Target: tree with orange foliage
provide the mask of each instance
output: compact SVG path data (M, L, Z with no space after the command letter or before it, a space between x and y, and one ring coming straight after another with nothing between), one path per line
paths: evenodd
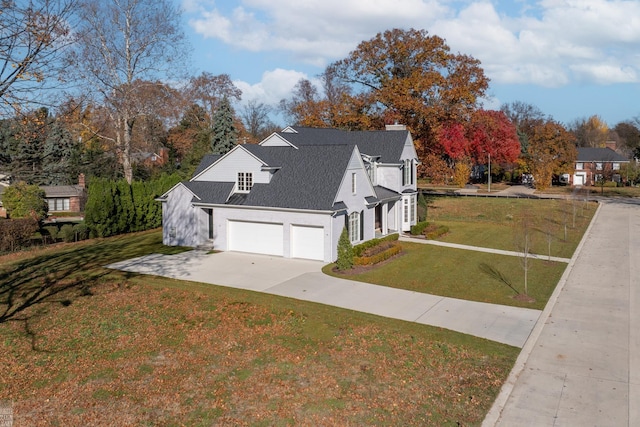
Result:
M575 145L575 136L564 128L562 125L552 120L540 123L533 128L533 132L529 140L528 152L525 158L529 171L533 174L536 188L542 190L548 188L552 182L552 176L555 174L568 173L571 169L577 157L577 151Z

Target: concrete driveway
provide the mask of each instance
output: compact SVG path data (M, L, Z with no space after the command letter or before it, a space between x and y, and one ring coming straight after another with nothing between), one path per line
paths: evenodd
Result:
M445 328L518 347L523 347L542 311L455 299L341 279L325 275L321 271L323 262L230 252L211 254L201 251L190 251L176 255L166 255L154 254L112 264L106 267L131 272L156 275L268 293L296 299L320 303L397 319Z

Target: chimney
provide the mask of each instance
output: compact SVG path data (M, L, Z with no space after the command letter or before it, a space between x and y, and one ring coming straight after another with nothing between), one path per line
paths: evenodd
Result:
M85 176L82 172L78 177L78 186L84 189L85 187Z
M399 124L396 122L395 124L389 125L385 125L385 130L390 131L402 131L406 130L406 125Z

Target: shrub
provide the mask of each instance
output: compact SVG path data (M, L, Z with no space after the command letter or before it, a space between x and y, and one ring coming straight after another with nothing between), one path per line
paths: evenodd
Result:
M23 218L19 219L13 219L0 221L0 251L12 251L16 249L16 247L29 240L32 235L39 229L39 222L33 218Z
M73 225L73 230L76 235L78 240L84 240L88 238L89 232L89 231L85 223L82 223L84 222Z
M411 235L422 235L425 229L429 224L427 221L421 221L423 222L419 222L411 227L410 232Z
M348 231L346 227L344 227L339 239L337 251L338 250L336 265L339 270L345 270L349 269L353 267L354 249L349 239Z
M73 225L69 224L65 224L60 228L60 233L64 242L73 242L75 239L75 234L73 229Z
M364 242L353 247L353 252L355 257L359 257L363 255L364 251L375 246L376 246L382 242L389 241L397 241L400 235L396 233L386 236L382 238L377 238Z
M436 239L448 233L450 229L446 226L442 225L438 226L433 225L432 227L425 229L424 233L426 238L430 240Z
M44 232L45 235L49 235L53 243L57 240L59 230L57 225L52 225L54 226L47 226L43 228Z
M366 254L360 257L356 257L353 262L357 265L373 265L379 263L388 259L400 253L402 249L400 245L396 243L388 242L389 246L382 244L380 246L388 246L383 250L374 254L368 255Z

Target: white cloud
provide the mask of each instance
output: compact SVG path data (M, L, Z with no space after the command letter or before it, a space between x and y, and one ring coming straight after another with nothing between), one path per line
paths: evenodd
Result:
M306 74L292 70L276 69L272 71L268 71L263 74L260 82L253 84L238 80L233 82L237 87L242 90L242 104L253 100L257 100L271 106L276 106L281 99L290 97L292 90L300 79L308 79L312 81Z
M531 83L547 87L556 87L575 82L603 84L640 81L640 55L636 54L640 41L640 2L629 0L558 0L522 1L507 11L487 0L474 0L459 2L439 0L241 0L234 2L235 6L224 11L210 0L184 0L183 8L191 11L190 26L203 37L218 39L234 48L258 52L288 53L292 59L314 65L320 69L330 62L345 57L360 41L372 38L376 33L392 28L423 28L444 38L453 51L467 54L480 59L487 75L496 83Z

